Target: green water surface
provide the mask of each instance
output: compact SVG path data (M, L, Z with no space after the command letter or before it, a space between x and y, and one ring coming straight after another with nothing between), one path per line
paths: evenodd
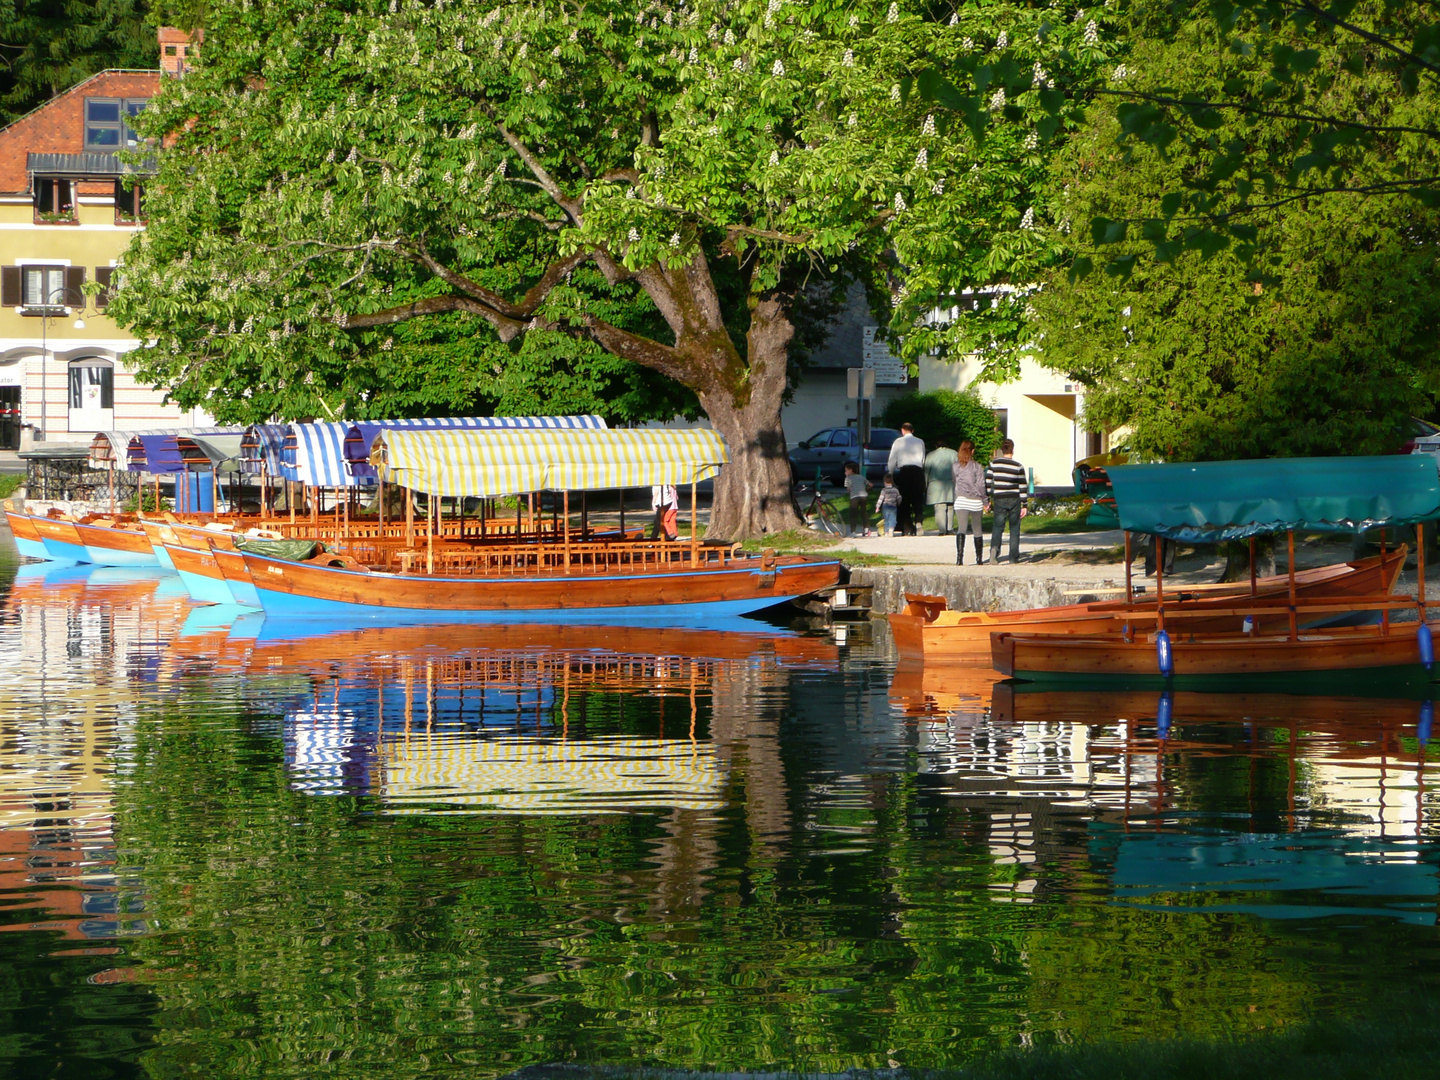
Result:
M989 691L901 695L884 633L730 636L488 633L460 628L385 634L284 626L189 605L172 575L29 567L10 585L0 615L0 1075L11 1077L483 1077L554 1062L723 1070L951 1067L1012 1046L1267 1033L1316 1018L1371 1016L1395 998L1432 993L1440 967L1436 746L1422 744L1418 701L1247 700L1189 721L1182 701L1164 742L1134 700L1087 704L1078 720L1063 705L990 709Z

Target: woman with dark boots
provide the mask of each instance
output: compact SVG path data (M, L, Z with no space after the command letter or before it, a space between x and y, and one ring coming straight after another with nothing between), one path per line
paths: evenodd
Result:
M982 513L985 497L985 469L974 458L974 443L965 438L960 443L957 460L953 467L955 500L956 564L963 565L965 536L972 533L977 565L984 565L983 554Z

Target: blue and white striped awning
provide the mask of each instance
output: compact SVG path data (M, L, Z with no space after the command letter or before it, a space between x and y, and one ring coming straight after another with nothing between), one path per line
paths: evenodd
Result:
M241 446L240 461L245 472L255 474L264 473L272 477L293 480L293 476L286 476L283 460L283 451L290 424L255 424L246 429Z
M331 487L369 486L377 483L374 476L356 476L349 470L344 454L344 441L350 425L344 421L289 425L282 453L282 467L287 479L293 479L308 486Z

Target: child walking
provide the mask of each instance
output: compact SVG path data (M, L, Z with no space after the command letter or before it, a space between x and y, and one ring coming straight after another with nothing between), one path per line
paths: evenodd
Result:
M895 483L894 474L886 472L883 479L883 486L877 500L877 506L883 518L882 535L889 536L895 536L897 516L901 501L901 494Z
M858 465L854 462L847 462L844 467L845 475L844 485L849 499L849 521L852 536L869 536L867 504L867 492L873 486L859 471Z

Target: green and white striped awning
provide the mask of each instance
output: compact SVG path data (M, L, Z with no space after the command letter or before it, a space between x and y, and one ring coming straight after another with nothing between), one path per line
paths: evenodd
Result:
M448 429L386 430L374 443L371 458L384 481L433 495L487 497L545 490L598 490L666 484L682 486L712 477L730 460L724 440L710 429Z

